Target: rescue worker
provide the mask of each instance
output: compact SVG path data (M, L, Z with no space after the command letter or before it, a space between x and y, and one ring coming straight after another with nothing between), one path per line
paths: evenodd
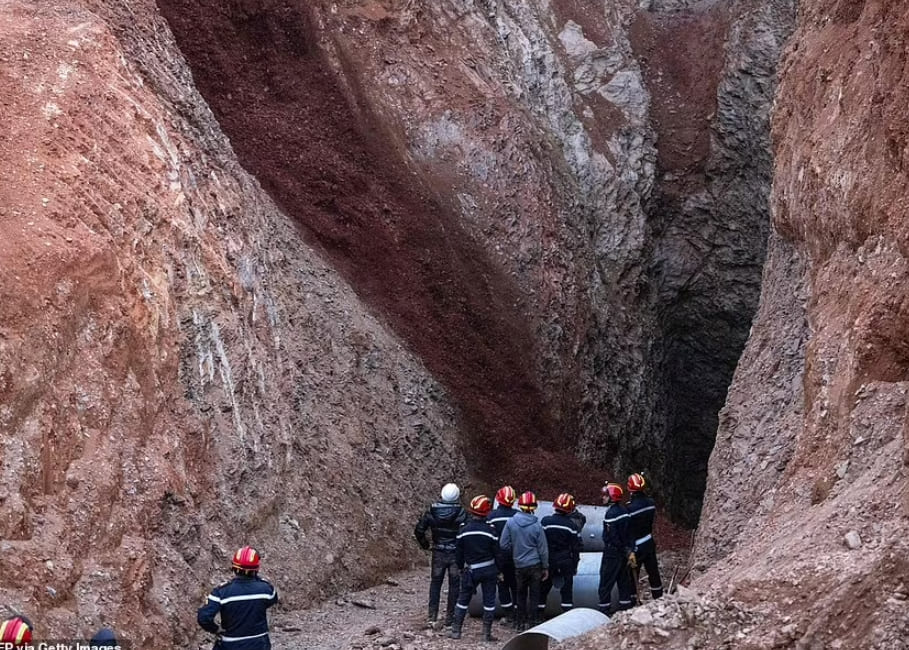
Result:
M538 607L540 614L544 612L548 595L555 580L561 579L560 595L562 614L573 608L573 578L576 573L580 558L582 542L576 519L570 515L577 509L574 497L567 492L559 495L553 503L554 514L545 517L540 521L546 537L549 553L549 576L541 583L541 593Z
M518 501L520 511L506 522L500 541L500 545L503 551L511 553L515 565L516 583L516 614L513 629L520 631L537 624L539 615L537 606L540 601L541 582L548 577L548 548L544 531L534 512L537 507L537 501L533 492L523 492Z
M17 615L0 622L0 643L14 644L14 648L21 648L26 644L30 644L33 640L33 627L31 621L23 615Z
M499 604L503 611L504 621L513 623L514 617L514 606L516 595L515 570L513 558L510 553L502 553L500 570L501 578L498 583L498 590ZM499 505L487 516L487 522L493 525L496 531L496 535L500 540L506 522L517 513L513 506L516 499L516 493L512 486L507 485L500 488L496 493L495 500Z
M433 503L420 519L414 529L414 534L419 545L425 550L430 549L430 544L426 537L427 531L431 531L432 543L431 575L428 608L428 619L431 624L437 620L442 586L447 572L448 578L448 589L445 626L452 624L456 600L459 594L460 573L456 561L456 538L460 528L467 518L467 514L459 502L460 490L456 484L448 483L441 490L441 502Z
M632 606L631 595L633 587L631 583L630 566L636 562L633 550L633 543L629 535L629 514L623 503L623 489L616 483L607 483L601 490L603 503L608 506L604 516L602 536L604 547L601 563L598 594L600 611L605 614L610 614L612 588L617 584L619 593L618 610L628 609Z
M485 520L492 509L492 501L485 494L472 498L468 508L471 517L461 528L457 536L456 549L456 562L461 572L460 591L449 638L460 639L463 622L467 613L470 600L478 586L482 588L483 611L483 637L485 641L498 641L491 635L495 612L496 588L500 553L495 528Z
M260 557L257 551L248 545L236 551L232 561L233 579L213 589L207 599L207 603L197 610L197 623L205 630L218 636L213 647L218 650L267 650L271 649L266 610L278 602L277 590L266 580L259 578ZM220 613L220 626L214 620Z
M646 481L641 473L635 473L628 477L627 486L630 496L627 506L629 514L629 534L634 546L634 552L638 566L646 569L652 598L657 599L663 595L663 591L657 559L653 529L656 508L654 500L645 494ZM637 605L637 580L633 579L632 603ZM637 571L632 570L632 574L635 579Z

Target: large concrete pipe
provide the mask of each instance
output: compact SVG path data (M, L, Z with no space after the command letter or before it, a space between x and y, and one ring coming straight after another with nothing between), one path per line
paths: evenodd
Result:
M594 609L576 608L512 637L501 650L548 650L550 640L560 642L572 637L578 636L598 627L609 623L609 617Z
M575 607L588 607L596 609L598 605L599 572L603 547L601 534L603 520L606 508L602 506L579 505L576 510L586 517L586 522L582 530L582 551L577 573L574 577L573 598ZM561 598L558 588L554 585L548 596L544 612L546 616L557 616L561 611ZM473 616L482 616L482 599L478 589L469 603L469 613ZM553 513L552 502L539 502L536 514L539 519ZM501 614L498 604L497 597L497 614Z

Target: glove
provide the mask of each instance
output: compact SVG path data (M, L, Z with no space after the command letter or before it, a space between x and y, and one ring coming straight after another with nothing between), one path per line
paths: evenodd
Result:
M633 551L628 554L627 562L628 566L632 569L637 569L637 560L636 555Z

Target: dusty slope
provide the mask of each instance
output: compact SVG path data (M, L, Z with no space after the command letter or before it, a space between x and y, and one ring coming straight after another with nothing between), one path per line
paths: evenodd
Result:
M271 577L286 586L289 605L383 575L410 542L397 532L399 516L412 517L441 476L463 477L463 461L454 439L455 415L443 392L414 358L363 307L355 295L300 239L294 227L234 161L229 147L194 90L165 29L149 3L99 4L93 14L82 4L7 2L0 4L0 176L0 473L1 601L33 615L43 636L69 637L109 621L147 649L183 646L203 593L236 546L246 541L262 544Z
M775 234L765 272L761 308L721 419L697 548L701 568L713 567L695 583L703 588L754 603L772 601L795 621L800 642L843 647L907 647L909 608L905 594L909 579L909 435L907 431L907 271L907 132L905 120L908 72L905 63L909 11L900 3L803 1L798 29L784 66L774 122L775 172L773 200ZM851 530L861 537L861 547L850 551L844 539Z

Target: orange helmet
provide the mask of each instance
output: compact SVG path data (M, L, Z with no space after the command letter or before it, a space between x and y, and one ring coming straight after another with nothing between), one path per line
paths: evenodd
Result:
M477 516L484 517L492 511L492 502L486 495L479 495L472 499L468 507L468 511L472 514Z
M615 483L608 483L601 488L602 494L608 497L610 501L617 503L622 501L623 493L622 487Z
M514 489L511 485L507 485L500 488L497 492L495 498L501 504L509 507L513 505L516 499L516 494Z
M627 483L627 487L629 492L634 492L641 491L646 487L646 482L642 474L638 473L635 473L628 477Z
M533 512L537 507L537 501L534 493L530 491L522 493L518 501L518 505L521 510L527 512Z
M236 551L233 558L232 563L233 568L246 571L258 571L260 567L260 557L257 551L253 548L249 546L245 546Z
M21 616L17 616L0 622L0 642L10 643L18 645L29 643L33 640L32 635L32 629L28 620Z
M568 493L561 493L553 503L554 510L567 514L573 512L577 506L574 497Z

